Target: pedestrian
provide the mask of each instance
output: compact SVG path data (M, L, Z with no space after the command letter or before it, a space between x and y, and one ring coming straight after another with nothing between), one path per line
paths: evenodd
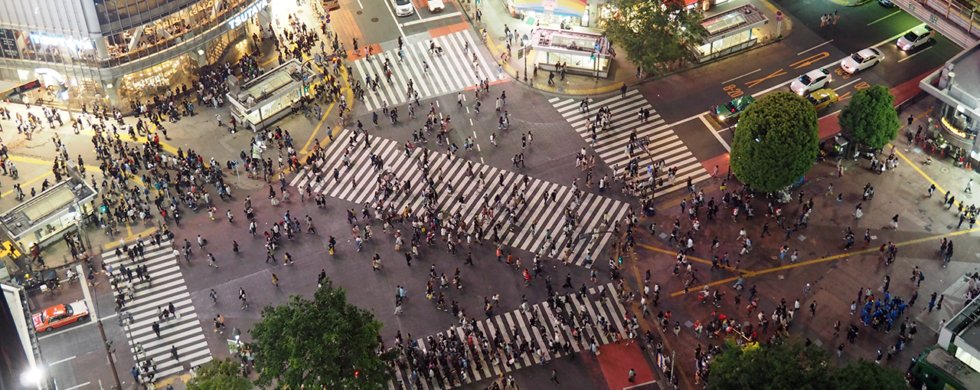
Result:
M217 294L214 289L211 289L209 295L212 298L214 303L216 303L217 299Z
M272 284L276 286L276 287L280 287L279 286L278 284L279 280L276 274L272 273L274 274L271 274L271 278Z
M174 345L172 345L170 352L172 357L176 360L179 361L178 351L176 346Z
M552 370L551 376L550 380L556 384L556 385L560 385L560 383L558 379L558 375L556 370Z
M153 323L151 327L154 332L159 339L161 336L159 323L155 321Z
M221 127L222 125L222 121L220 113L215 115L218 125L218 127Z
M628 380L630 383L634 383L636 374L635 370L631 368L628 375L629 376Z
M839 17L838 11L835 11L833 15L833 24L836 25L837 21L838 21L840 16Z
M624 82L620 89L622 99L626 97L627 87L628 86Z
M944 294L941 294L939 297L938 301L936 303L936 308L937 310L941 310L944 299Z
M817 306L817 305L816 301L812 301L810 306L811 316L812 317L814 317Z
M966 187L964 191L966 193L972 193L972 189L971 188L973 180L971 177L966 185Z

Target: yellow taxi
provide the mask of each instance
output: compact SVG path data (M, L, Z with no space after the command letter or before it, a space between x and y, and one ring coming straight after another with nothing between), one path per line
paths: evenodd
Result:
M805 97L814 107L818 111L823 109L835 103L839 100L839 97L835 91L829 88L825 88L813 92Z
M69 304L60 304L46 309L39 313L32 315L34 328L39 332L51 331L57 328L74 323L89 316L89 311L84 301L79 301Z

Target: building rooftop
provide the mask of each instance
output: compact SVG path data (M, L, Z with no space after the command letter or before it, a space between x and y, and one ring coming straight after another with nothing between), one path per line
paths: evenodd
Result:
M604 56L609 54L609 47L608 40L600 34L557 29L553 28L537 27L533 31L529 41L529 45L537 49L560 49L551 51L561 51L576 52L576 54L590 54L596 51L596 45L599 45L599 54Z
M704 20L701 25L709 32L709 37L705 40L710 42L710 38L728 33L732 31L746 28L750 28L758 24L764 24L768 22L768 18L757 8L751 4L747 4L733 9L727 12L713 16Z
M267 97L275 95L276 91L295 82L303 83L304 77L315 76L315 72L305 67L303 63L295 59L292 59L241 86L241 91L237 95L237 101L246 107L250 108Z
M19 236L34 229L38 224L43 223L50 217L56 214L56 212L73 204L76 197L81 204L86 199L95 196L95 191L90 185L81 180L77 180L68 175L66 179L54 185L47 190L24 202L0 216L0 221L12 235Z

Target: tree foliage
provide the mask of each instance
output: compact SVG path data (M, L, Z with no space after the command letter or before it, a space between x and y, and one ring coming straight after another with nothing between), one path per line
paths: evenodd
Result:
M240 364L229 357L224 360L212 360L201 366L197 373L196 377L187 383L187 390L253 390L253 383L248 379L240 375Z
M287 304L276 307L270 306L263 308L261 321L255 324L250 333L254 341L250 346L255 358L256 370L259 374L256 384L265 388L275 383L276 389L299 389L303 387L310 389L381 389L390 378L387 373L389 369L378 352L380 345L377 338L382 325L371 313L348 303L345 289L334 287L331 281L325 280L322 286L315 293L312 302L297 295L291 296Z
M764 345L754 348L745 348L729 343L725 351L711 362L708 383L708 390L820 390L824 389L871 390L897 390L906 388L904 379L899 372L862 359L841 368L836 367L835 357L829 352L816 346L806 347L800 342Z
M612 4L619 10L615 17L608 19L605 32L612 42L622 47L630 61L649 73L658 74L668 71L672 63L691 57L690 47L698 46L708 34L701 24L703 16L700 10L688 10L682 0L612 0Z
M806 174L814 163L818 152L819 133L816 112L811 104L804 99L790 92L775 92L767 95L752 104L741 114L735 133L731 151L731 172L740 180L756 190L768 192L776 191L794 183Z
M855 93L847 105L841 112L838 118L839 124L855 142L877 149L881 148L896 138L898 129L901 125L896 111L893 105L894 97L888 88L882 85L877 85L871 88L861 90Z

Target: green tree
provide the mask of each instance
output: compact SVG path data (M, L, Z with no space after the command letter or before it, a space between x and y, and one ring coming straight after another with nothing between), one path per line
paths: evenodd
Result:
M229 357L224 360L212 360L205 364L198 371L196 377L187 383L188 390L249 390L253 389L253 385L250 380L240 375L240 364Z
M897 390L906 388L903 376L897 371L863 360L838 368L835 363L836 358L829 352L816 346L806 347L801 343L797 341L785 343L746 348L728 342L725 351L711 362L708 383L708 390L807 390L834 389L857 390Z
M818 150L819 135L817 115L812 105L804 99L790 92L775 92L767 95L752 104L741 114L734 136L731 152L731 172L740 180L756 190L768 192L779 190L794 183L806 174L815 162Z
M860 90L853 95L848 104L841 112L838 118L839 124L855 142L878 150L896 138L898 129L901 125L896 110L893 105L895 99L888 88L882 85L877 85L871 88Z
M836 390L895 390L908 388L903 375L901 372L861 358L856 362L849 363L835 372L835 376L837 380Z
M682 0L612 0L612 4L620 11L606 23L605 33L612 42L622 47L630 61L650 74L659 74L671 71L676 63L692 56L690 48L699 45L708 34L701 24L704 15L698 10L688 10Z
M255 383L265 389L274 383L276 389L299 389L303 386L308 389L382 389L390 379L385 361L389 357L378 355L380 345L377 338L382 325L371 313L347 302L345 289L334 287L331 281L325 280L322 286L315 292L312 302L297 295L291 296L287 304L276 307L266 306L262 311L262 319L249 331L254 341L250 346L255 358L256 370L259 375Z

